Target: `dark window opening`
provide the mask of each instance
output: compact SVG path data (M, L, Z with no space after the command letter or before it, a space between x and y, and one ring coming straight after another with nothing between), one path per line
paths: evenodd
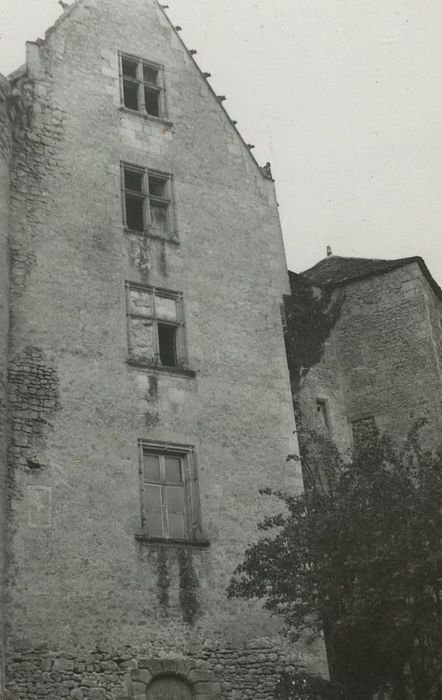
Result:
M145 63L143 60L134 58L129 56L122 56L120 70L122 82L123 94L123 103L127 108L141 113L156 117L165 117L165 102L162 95L164 88L163 71L161 67L154 64Z
M130 82L124 81L123 89L124 93L124 105L129 109L138 110L138 89L137 85Z
M137 61L133 61L129 59L123 57L122 62L122 67L123 75L126 76L134 78L138 77L137 76Z
M152 116L160 117L160 108L159 91L145 87L145 108L147 113Z
M131 195L126 193L125 199L126 205L126 224L128 228L137 231L144 231L144 212L143 199Z
M122 172L122 187L125 204L125 218L124 222L127 228L137 231L143 232L148 230L157 235L168 236L170 227L170 179L167 175L157 174L144 169L123 165Z
M161 364L165 366L173 367L177 366L176 345L176 327L159 323L158 326L158 332L159 352Z
M322 427L329 431L330 428L328 415L327 404L325 400L319 400L319 398L316 402L316 408L319 419Z
M137 172L126 169L124 171L124 182L125 188L135 191L142 192L143 174L142 172Z

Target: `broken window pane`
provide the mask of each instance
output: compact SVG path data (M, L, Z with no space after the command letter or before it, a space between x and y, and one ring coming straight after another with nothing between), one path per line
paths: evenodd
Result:
M164 234L168 233L168 209L167 205L156 202L150 200L150 207L151 223L157 232Z
M143 188L143 173L134 171L126 168L124 170L124 184L125 188L138 192L142 192Z
M177 321L177 306L176 299L164 297L156 295L155 305L157 318L166 320Z
M159 352L161 363L164 366L172 367L177 365L176 350L176 327L158 323L158 330Z
M126 192L125 198L126 204L126 224L128 228L137 231L144 231L144 202L143 198L134 196Z
M148 453L144 453L144 477L145 481L160 481L160 474L159 455L153 455Z
M182 482L181 463L181 459L178 457L165 457L165 480L169 482Z
M122 65L123 75L131 77L136 78L137 72L137 61L131 60L123 57L122 61Z
M130 345L131 357L136 360L148 363L155 363L155 344L154 325L153 321L140 318L131 317L129 320L130 328Z
M156 177L153 175L149 174L148 178L149 188L149 194L154 196L161 197L167 197L166 184L166 180Z
M123 84L124 101L124 105L129 109L138 110L138 85L133 83L129 81L124 81Z
M152 294L150 292L140 289L133 288L129 290L130 308L130 312L136 314L148 316L152 317L154 315Z
M144 64L143 67L143 77L145 82L155 85L157 85L158 74L158 70L150 66Z
M151 88L145 87L144 91L145 95L145 107L146 111L149 115L156 116L160 116L160 101L159 99L160 95L159 90Z

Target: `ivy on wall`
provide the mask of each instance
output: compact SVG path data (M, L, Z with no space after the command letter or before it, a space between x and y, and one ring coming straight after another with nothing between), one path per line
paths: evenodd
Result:
M342 290L336 291L315 287L302 275L290 273L290 278L292 294L284 298L284 311L283 315L285 342L293 394L299 391L302 377L306 375L309 369L321 361L324 349L324 344L337 320L345 296Z
M181 549L178 554L179 574L179 589L180 587L179 598L183 620L192 625L197 615L198 609L197 591L199 583L193 564L192 553L186 549Z

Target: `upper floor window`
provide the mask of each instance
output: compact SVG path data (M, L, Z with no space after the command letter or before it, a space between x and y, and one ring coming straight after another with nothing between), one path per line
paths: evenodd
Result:
M140 232L150 232L162 236L166 236L170 233L171 207L171 175L131 165L122 165L123 213L123 223L129 229Z
M146 114L155 117L166 117L163 72L162 66L133 57L125 55L120 55L120 69L122 85L122 93L123 103L126 108Z
M184 331L184 319L182 295L178 292L139 285L126 282L129 358L138 363L153 366L176 368L184 368L186 361L186 353Z

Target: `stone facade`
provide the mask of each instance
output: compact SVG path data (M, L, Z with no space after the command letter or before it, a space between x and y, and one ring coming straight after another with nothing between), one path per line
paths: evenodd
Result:
M282 668L293 663L325 673L323 646L305 643L290 647L281 635L278 622L253 604L226 600L226 586L247 545L255 540L268 499L259 499L260 486L299 491L303 483L298 466L284 458L297 449L280 311L283 295L289 291L275 192L268 169L260 168L160 6L153 0L79 0L71 5L42 41L28 45L27 67L11 77L11 88L20 108L11 163L1 160L1 246L10 238L10 329L4 313L0 339L9 345L9 411L1 447L8 448L8 533L0 541L7 554L7 598L8 660L6 678L10 698L137 699L150 697L149 684L157 677L179 678L200 698L269 698ZM187 535L153 537L142 523L154 517L140 505L140 492L158 493L142 479L151 451L158 463L179 458ZM132 290L137 300L156 297L171 314L171 299L180 317L164 324L179 334L180 362L137 362L127 343L153 326L160 345L159 326L129 312ZM150 115L122 104L121 53L156 81L163 105L161 115ZM124 166L149 183L149 195L139 193L152 218L142 232L123 223L122 209L130 203L122 189ZM155 229L153 207L168 206L168 230ZM160 521L165 528L166 487L162 476ZM169 506L167 522L176 514Z
M427 437L431 437L432 444L438 443L442 425L442 292L419 257L394 261L372 261L331 256L300 276L309 281L315 294L327 293L340 306L336 321L324 345L321 361L313 365L302 380L298 394L304 429L328 433L343 453L353 444L353 431L360 423L373 419L377 427L401 441L419 418L428 420ZM326 405L328 427L324 422L318 402Z

